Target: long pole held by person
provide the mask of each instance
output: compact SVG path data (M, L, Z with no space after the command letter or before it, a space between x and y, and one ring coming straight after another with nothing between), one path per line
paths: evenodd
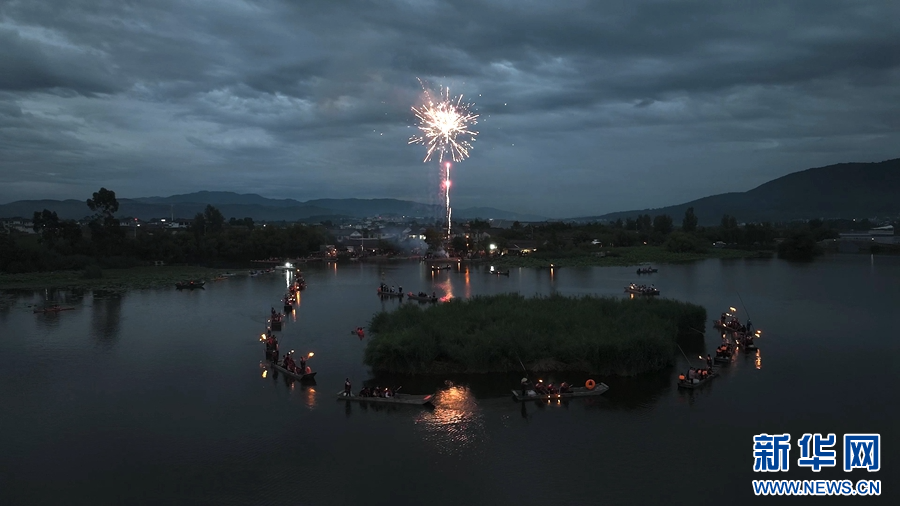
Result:
M680 346L681 345L676 345L683 355L688 363L689 367L691 367L691 363L690 360L683 350Z
M749 313L747 310L746 306L743 301L739 293L740 292L736 292L743 307L745 311L745 314L747 314L747 319L749 322L750 318Z

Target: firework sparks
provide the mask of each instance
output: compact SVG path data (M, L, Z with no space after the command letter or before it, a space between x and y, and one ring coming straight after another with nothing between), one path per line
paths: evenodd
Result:
M478 115L470 112L474 104L463 102L463 96L451 97L449 88L441 88L436 98L421 79L419 80L425 94L425 103L419 107L411 107L419 122L418 127L422 134L409 138L409 144L424 144L427 150L424 162L429 162L437 152L438 160L444 170L442 188L445 199L445 215L447 226L447 239L451 236L450 176L451 162L442 163L446 154L454 161L458 162L468 158L470 150L477 134L472 128L477 123Z
M425 104L419 107L411 107L419 122L418 127L421 131L421 135L414 136L409 139L409 144L422 144L426 146L427 150L424 162L429 161L437 153L439 162L442 162L445 155L449 155L453 161L458 162L468 158L470 150L478 132L471 129L476 123L479 116L470 111L474 104L463 102L463 96L451 97L449 88L441 88L436 98L420 79L426 97Z

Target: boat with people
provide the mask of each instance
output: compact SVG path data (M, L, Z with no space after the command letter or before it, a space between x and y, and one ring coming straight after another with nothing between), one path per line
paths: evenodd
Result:
M507 270L505 271L490 271L490 274L496 275L500 276L501 275L509 276L510 272L511 271Z
M290 286L289 291L290 294L294 294L297 292L305 289L307 285L304 278L302 276L298 279Z
M407 299L412 300L423 302L429 302L434 303L438 302L439 298L433 294L430 296L424 292L420 292L417 294L413 294L411 291L406 294Z
M369 392L375 395L369 395L365 394L366 388L358 394L347 395L345 391L341 391L337 393L337 398L348 401L383 403L418 405L425 405L432 404L435 394L423 395L406 394L390 391L386 394L383 389L380 396L377 391L371 392L377 389L369 389Z
M734 335L735 340L740 347L745 351L754 351L758 349L755 343L755 340L760 337L762 331L758 330L752 334L748 332L744 332L736 333Z
M307 366L302 373L299 371L295 372L287 369L281 365L274 361L269 361L275 369L285 375L297 380L304 381L314 381L317 373L316 371L311 371L311 369Z
M660 295L660 291L653 285L648 286L644 285L639 285L632 283L625 287L625 292L634 294L652 296Z
M587 380L584 387L571 387L566 383L562 383L558 388L551 384L546 386L540 381L534 385L529 385L526 378L523 378L523 387L518 390L512 390L513 399L517 401L548 400L570 398L599 396L605 393L610 388L604 383L597 383L593 380Z
M74 310L76 307L61 307L57 305L47 307L43 308L35 308L32 313L57 313L63 311Z
M450 265L443 265L441 266L433 265L430 267L432 271L448 270L452 269Z
M285 354L281 365L276 361L271 362L274 368L278 371L288 376L301 381L313 381L317 373L312 371L310 367L306 365L308 359L315 355L311 351L307 357L301 356L299 363L295 362L292 356L293 350Z
M730 363L734 356L735 350L735 345L726 339L719 347L717 347L715 356L713 359L714 363L719 364L723 364Z
M694 389L702 387L715 377L718 376L718 370L715 368L695 368L691 367L687 374L679 374L677 386L680 388L690 389Z
M378 295L384 297L397 297L401 298L405 296L402 290L402 286L398 288L400 289L396 289L392 286L389 287L388 285L382 283L377 290Z
M282 313L273 313L269 321L271 327L273 331L278 331L282 330L283 318Z
M659 269L648 266L649 267L642 268L638 268L636 272L640 275L641 274L646 274L657 273Z
M260 339L265 345L265 349L266 359L272 362L277 362L279 357L279 347L278 343L277 338L269 332L265 333L267 334L262 334Z
M176 283L176 287L178 290L187 289L204 289L205 281L196 281L192 280L188 281L180 282Z

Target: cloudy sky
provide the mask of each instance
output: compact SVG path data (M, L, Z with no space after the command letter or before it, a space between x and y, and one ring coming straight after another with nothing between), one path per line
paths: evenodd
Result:
M900 155L900 1L775 0L734 1L328 0L84 0L0 0L0 202L41 198L87 198L102 185L124 197L167 195L203 190L228 190L280 198L397 198L439 203L437 163L423 163L425 147L406 144L416 127L411 107L423 99L417 77L475 102L479 134L468 159L453 166L453 207L487 206L554 217L567 217L674 204L716 193L745 190L793 171L847 161L879 161Z

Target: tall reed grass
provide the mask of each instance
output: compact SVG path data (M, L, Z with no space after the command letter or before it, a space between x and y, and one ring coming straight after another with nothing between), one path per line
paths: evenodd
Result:
M368 326L374 335L367 345L364 362L376 371L395 373L496 372L521 371L524 365L530 371L572 370L596 373L631 375L662 368L672 364L676 350L676 340L679 336L698 335L696 329L705 329L706 311L702 306L666 299L633 299L554 296L526 298L514 293L452 301L422 309L419 305L405 304L395 311L377 313Z

